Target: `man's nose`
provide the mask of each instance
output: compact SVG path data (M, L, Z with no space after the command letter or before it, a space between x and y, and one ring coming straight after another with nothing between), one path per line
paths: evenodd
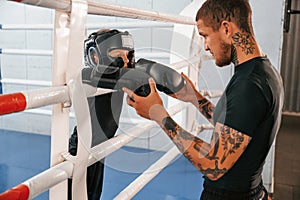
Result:
M122 58L124 62L124 67L127 67L129 62L129 58L128 60L127 56L123 56L123 58Z
M207 51L209 50L209 48L206 42L204 42L204 50Z

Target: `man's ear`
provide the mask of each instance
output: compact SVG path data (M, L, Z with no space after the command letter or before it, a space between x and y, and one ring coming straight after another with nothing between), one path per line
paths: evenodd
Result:
M232 24L231 26L230 22L224 20L224 22L223 20L221 24L221 28L223 32L224 33L228 36L226 37L229 37L230 38L232 34L233 29L232 28Z

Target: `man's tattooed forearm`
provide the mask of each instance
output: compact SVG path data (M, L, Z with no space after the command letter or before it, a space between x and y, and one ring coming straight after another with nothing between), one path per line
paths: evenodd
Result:
M173 139L177 136L179 136L184 140L193 140L194 138L194 137L183 129L170 117L167 117L162 120L163 127L162 127L167 133L171 138L172 139ZM185 134L186 132L188 134ZM183 133L184 131L185 133Z
M162 120L162 127L163 129L174 143L180 151L180 152L184 153L185 152L185 148L183 143L181 143L185 140L187 140L191 141L192 139L190 135L191 134L182 134L182 131L184 131L171 117L167 117Z
M188 151L186 151L182 154L194 165L196 164L192 157Z
M194 150L202 157L206 157L209 159L215 159L215 154L214 152L212 156L208 154L211 150L211 147L200 139L194 136L183 129L170 117L165 117L162 122L163 126L162 127L167 134L172 140L178 148L183 154L190 155L187 151L188 148L191 147L190 150Z
M224 149L224 153L222 158L221 160L221 164L224 162L229 155L234 153L240 148L244 148L246 147L241 147L241 144L244 142L245 138L244 134L229 127L224 125L221 129L220 131L223 149Z
M216 156L218 155L217 154L219 150L219 135L216 131L215 133L214 131L212 139L213 147L214 147L212 152L207 155L206 157L210 160L215 160L220 158Z
M167 117L162 120L162 128L167 134L183 155L199 170L205 175L213 179L217 179L227 172L234 164L236 160L232 159L232 155L237 153L241 153L247 146L251 139L242 133L234 129L222 124L218 123L217 122L215 130L213 133L212 138L210 144L206 143L202 140L194 136L183 129L170 117Z
M204 98L205 99L198 100L198 104L200 112L208 119L210 119L208 120L212 119L212 115L214 110L213 104L212 106L211 102Z
M198 163L198 167L201 172L206 176L212 176L213 178L217 178L221 175L226 173L229 170L225 168L219 169L218 162L219 161L215 160L215 168L210 168L204 169L200 163Z
M209 145L204 145L204 142L198 138L196 136L194 139L194 143L195 142L193 147L196 151L200 153L201 156L209 158L209 153L211 149Z

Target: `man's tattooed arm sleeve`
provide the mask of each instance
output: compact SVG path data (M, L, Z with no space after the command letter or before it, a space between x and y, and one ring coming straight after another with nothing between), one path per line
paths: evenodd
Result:
M223 176L235 163L246 148L251 139L250 137L227 126L219 123L216 124L210 144L206 143L183 129L170 117L165 117L162 122L162 128L185 157L200 171L206 176L212 180L216 180Z

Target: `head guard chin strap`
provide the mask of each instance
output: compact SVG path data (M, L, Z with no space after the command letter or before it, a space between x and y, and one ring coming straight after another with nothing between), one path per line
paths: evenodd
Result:
M93 67L100 65L104 65L116 67L123 67L124 63L123 59L120 57L110 57L109 52L115 49L122 49L130 51L127 56L129 61L128 66L130 68L134 67L135 60L134 53L134 45L132 36L127 32L121 32L117 30L111 30L106 32L95 32L90 35L85 41L85 49L84 56L86 65ZM95 59L95 54L99 60Z

